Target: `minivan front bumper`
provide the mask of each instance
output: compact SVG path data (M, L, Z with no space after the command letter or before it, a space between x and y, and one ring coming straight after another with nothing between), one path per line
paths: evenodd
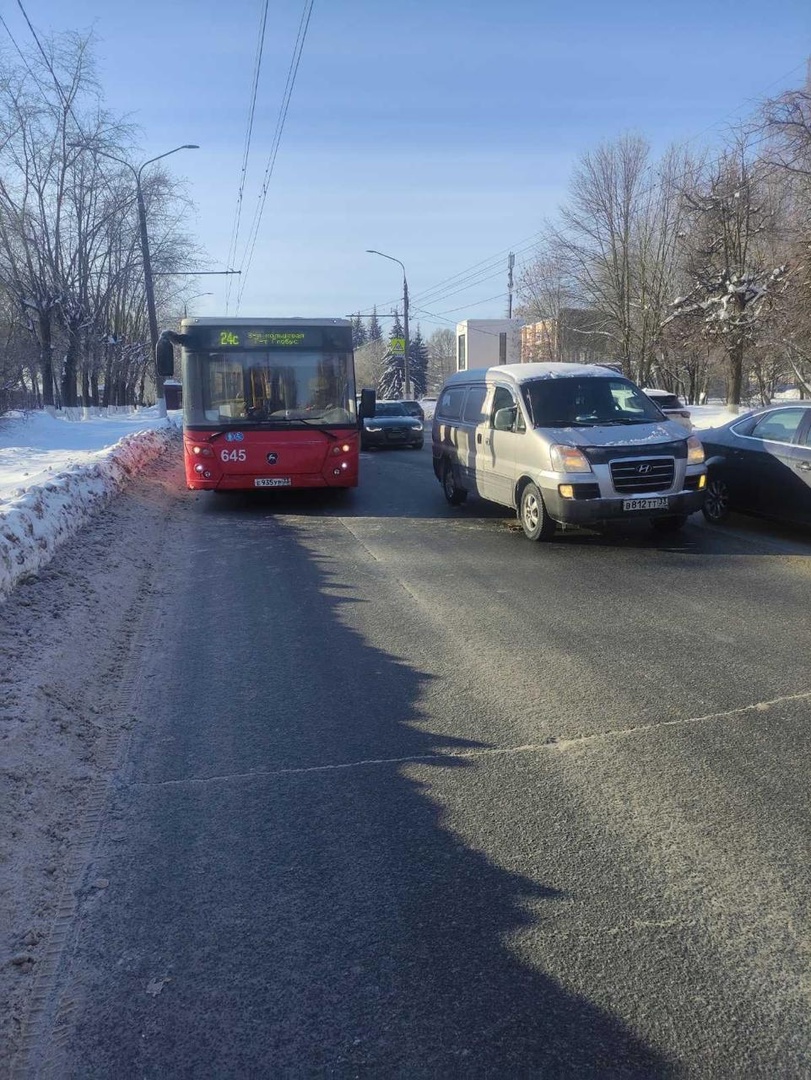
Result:
M543 489L543 496L547 511L552 518L562 524L589 525L609 521L643 519L663 517L685 516L699 511L704 504L705 490L689 490L658 496L667 499L667 508L624 509L626 502L640 501L629 495L609 498L602 496L584 499L563 498L556 489L551 491Z

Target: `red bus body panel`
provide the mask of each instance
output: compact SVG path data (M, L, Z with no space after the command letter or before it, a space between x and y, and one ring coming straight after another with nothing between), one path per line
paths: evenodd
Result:
M326 488L350 488L358 485L359 434L355 429L336 428L331 433L335 438L318 429L264 430L229 430L221 433L183 428L184 458L187 486L193 490L240 490Z

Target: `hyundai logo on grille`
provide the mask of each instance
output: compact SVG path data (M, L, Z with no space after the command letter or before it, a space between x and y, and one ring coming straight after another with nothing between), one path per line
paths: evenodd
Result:
M266 459L268 463L272 465L277 463L278 458L278 454L276 452L272 452L267 454L267 458Z
M637 468L637 473L640 475L648 475L651 471L652 467L649 463L640 464Z

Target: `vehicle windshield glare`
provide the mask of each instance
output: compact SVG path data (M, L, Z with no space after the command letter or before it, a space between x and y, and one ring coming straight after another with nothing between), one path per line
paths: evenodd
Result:
M521 389L534 427L591 426L617 424L649 423L663 420L662 413L643 392L630 382L620 377L583 376L562 378L536 379L525 383Z
M288 350L282 355L274 351L230 351L226 352L190 352L188 362L196 371L198 378L194 380L201 388L201 400L185 400L186 424L235 423L244 426L253 423L287 423L298 420L328 424L355 424L356 408L350 358L347 354Z
M375 417L388 416L406 416L408 414L404 406L398 402L393 403L389 402L377 402L375 412Z

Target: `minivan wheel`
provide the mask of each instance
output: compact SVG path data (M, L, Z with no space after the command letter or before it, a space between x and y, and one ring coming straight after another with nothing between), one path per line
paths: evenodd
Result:
M536 541L547 540L553 535L556 529L556 523L548 514L541 494L537 486L533 483L528 483L524 488L521 495L519 514L524 533L531 540Z
M449 504L454 505L460 505L466 501L467 497L467 492L458 485L456 480L455 471L451 463L446 461L444 467L442 484L445 497Z
M651 519L651 526L656 532L664 534L673 534L679 532L687 522L687 515L674 515Z
M728 486L725 481L717 477L709 476L708 481L706 495L702 511L706 520L711 523L720 523L728 517L730 509L730 495Z

